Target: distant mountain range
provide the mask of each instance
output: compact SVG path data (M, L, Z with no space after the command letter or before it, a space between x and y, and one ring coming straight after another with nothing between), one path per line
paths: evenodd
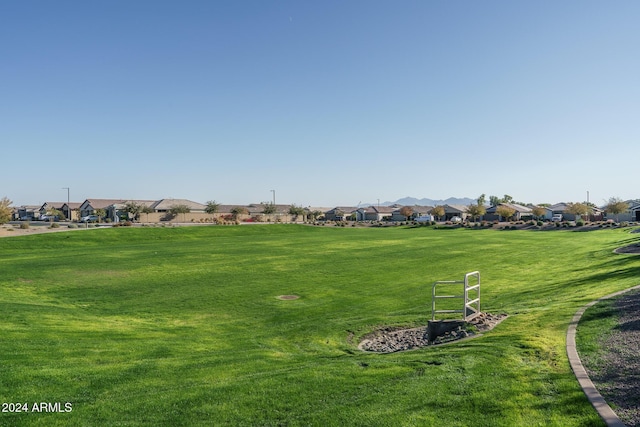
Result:
M405 206L411 206L415 205L422 206L435 206L448 204L451 205L465 205L473 204L477 203L476 199L466 198L456 198L452 197L444 200L438 200L426 198L419 199L417 198L407 196L407 197L402 198L395 201L387 201L380 204L386 206L397 204Z

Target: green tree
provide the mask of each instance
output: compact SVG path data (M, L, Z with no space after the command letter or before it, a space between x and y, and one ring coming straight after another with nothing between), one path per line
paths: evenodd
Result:
M170 215L174 217L178 215L179 214L183 214L183 222L187 221L186 220L186 213L188 213L192 210L186 205L182 204L177 204L179 205L174 205L170 206L169 211Z
M237 220L240 215L245 215L249 212L248 211L245 207L235 207L231 209L231 214L232 214L234 219Z
M6 197L3 197L0 201L0 224L4 224L12 220L12 210L11 206L13 202Z
M276 212L276 208L275 204L272 203L274 202L266 202L264 203L263 204L263 209L262 213L265 214L273 214Z
M546 210L544 207L540 206L534 206L532 209L532 213L536 219L538 219L543 216L545 215Z
M289 208L288 213L293 217L293 221L297 221L298 216L303 215L305 214L305 210L303 207L292 204Z
M611 197L607 203L604 207L604 211L608 214L612 214L616 216L616 222L618 222L618 215L622 213L628 211L629 207L628 203L619 198L615 197Z
M214 214L218 212L220 204L218 203L214 200L210 201L207 201L206 205L205 212L209 214Z
M445 214L445 210L444 206L440 205L438 205L431 209L431 214L437 218L439 221Z
M591 208L587 205L584 203L570 203L567 205L566 212L568 213L576 216L576 219L582 218L582 217L587 215L591 212Z
M497 206L502 203L514 203L513 198L513 197L507 194L506 194L501 198L500 198L496 196L490 196L490 202L491 206Z
M496 214L508 221L515 213L515 210L506 206L498 206L496 209Z
M98 222L99 224L106 215L106 210L103 208L99 208L94 210L94 214L98 217Z
M400 214L406 217L405 218L408 222L409 218L413 215L413 208L409 206L404 206L400 208Z
M55 208L51 208L47 209L46 214L48 216L49 220L50 223L55 222L53 221L57 218L59 219L64 217L64 213L59 210Z
M472 218L473 221L475 221L480 217L486 213L486 209L484 205L476 204L471 204L467 206L466 211Z
M142 205L132 201L127 203L126 202L124 209L127 213L128 215L128 219L131 219L135 221L139 220L140 212L141 214Z
M312 211L308 214L311 219L315 221L316 220L323 215L321 211L315 210L313 211Z
M477 199L477 205L482 206L484 206L486 203L486 196L483 192Z

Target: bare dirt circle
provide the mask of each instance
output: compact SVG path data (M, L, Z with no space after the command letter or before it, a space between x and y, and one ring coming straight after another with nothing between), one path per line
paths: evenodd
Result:
M295 300L301 298L297 295L280 295L276 297L276 298L280 300Z

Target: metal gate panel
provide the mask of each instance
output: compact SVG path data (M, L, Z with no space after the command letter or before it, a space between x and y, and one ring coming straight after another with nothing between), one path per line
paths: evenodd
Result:
M480 275L479 271L466 273L463 281L437 281L432 286L432 320L435 320L437 314L451 314L460 313L463 320L467 322L480 314ZM436 301L440 299L462 299L463 301L459 309L436 309ZM438 285L455 286L462 285L462 293L451 295L438 295L436 292Z

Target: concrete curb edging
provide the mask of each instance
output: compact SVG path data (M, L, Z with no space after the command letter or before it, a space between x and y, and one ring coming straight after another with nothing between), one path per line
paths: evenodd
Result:
M640 289L640 284L628 289L613 293L598 299L586 305L576 312L572 319L567 332L566 341L566 349L568 358L572 369L579 383L588 399L608 427L627 427L618 417L600 394L590 379L578 355L575 341L577 325L585 311L590 307L601 301L618 296L633 290Z

